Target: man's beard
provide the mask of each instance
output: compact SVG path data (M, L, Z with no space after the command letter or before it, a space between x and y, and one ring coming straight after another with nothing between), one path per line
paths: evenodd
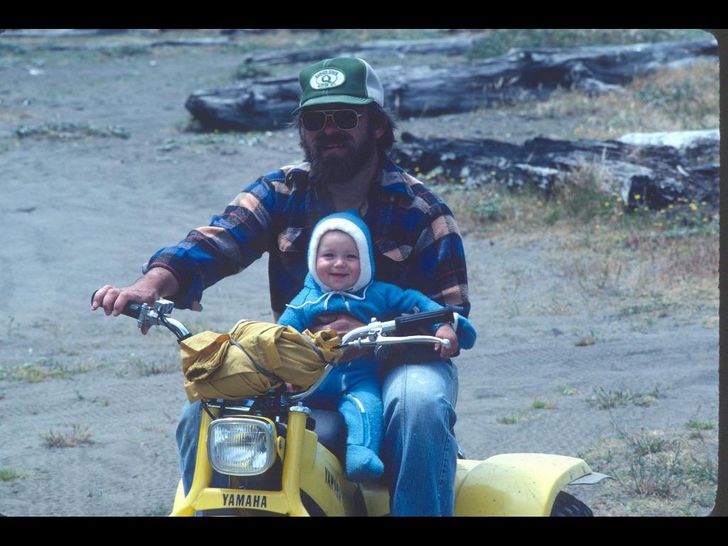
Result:
M313 182L327 186L350 181L377 153L376 137L373 131L369 131L359 146L355 145L350 137L346 135L337 135L327 136L322 133L316 138L314 143L310 146L301 138L301 146L305 154L305 158L310 164L310 178ZM331 155L327 157L322 155L319 150L330 144L335 144L343 146L347 152L339 156Z

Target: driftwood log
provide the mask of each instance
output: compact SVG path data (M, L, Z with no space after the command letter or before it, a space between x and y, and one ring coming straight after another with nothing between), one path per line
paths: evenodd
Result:
M618 194L628 207L648 206L653 211L704 202L711 211L719 209L719 135L717 130L674 134L672 140L664 135L630 135L625 142L614 140L557 140L538 137L519 145L492 140L424 139L405 133L393 151L393 159L402 167L428 178L461 182L470 188L491 184L499 184L514 189L530 186L542 189L547 197L573 172L584 169L599 169L604 186L599 189L607 193ZM672 142L672 144L630 144L634 142Z
M428 116L470 111L478 108L513 102L525 98L547 99L557 88L582 89L595 93L617 90L638 76L650 73L661 67L689 62L702 57L718 57L718 47L715 39L710 37L703 40L618 46L588 47L569 49L547 49L515 50L504 56L461 64L445 66L385 67L377 69L385 88L385 105L401 117ZM245 80L233 86L221 89L195 92L187 100L185 106L203 130L268 130L286 127L297 104L300 93L296 74L288 78L266 78Z
M426 40L380 40L351 45L345 45L333 48L312 48L289 50L280 50L251 54L244 58L244 63L255 64L290 64L315 62L322 59L340 56L352 56L368 58L372 56L393 55L401 57L414 54L427 55L442 55L446 56L463 55L471 50L475 41L474 37L456 37Z

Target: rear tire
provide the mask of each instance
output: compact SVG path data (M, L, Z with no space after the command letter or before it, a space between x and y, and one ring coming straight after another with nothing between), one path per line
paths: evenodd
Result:
M593 517L594 515L591 509L584 503L568 493L562 491L557 495L552 508L550 516L553 517Z

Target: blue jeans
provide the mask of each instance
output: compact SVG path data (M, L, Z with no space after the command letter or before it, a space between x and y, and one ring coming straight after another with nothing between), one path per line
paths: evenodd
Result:
M448 360L419 364L405 364L389 368L382 378L382 395L384 411L384 429L381 455L385 466L390 495L391 514L395 516L452 516L454 509L454 485L458 446L454 434L456 416L455 409L458 387L457 368ZM177 441L180 458L180 465L185 493L189 491L193 477L201 415L201 404L185 402L177 429ZM212 486L225 487L222 477L214 475Z

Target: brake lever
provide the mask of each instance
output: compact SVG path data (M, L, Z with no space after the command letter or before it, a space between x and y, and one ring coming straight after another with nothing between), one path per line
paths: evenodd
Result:
M123 313L134 318L134 313L138 313L136 316L137 320L137 324L140 329L146 326L150 327L158 325L164 326L169 330L181 341L191 336L189 330L179 321L169 316L172 312L174 308L174 302L161 298L155 301L153 309L146 303L140 304L131 304L127 307L135 307L132 309L125 309Z

